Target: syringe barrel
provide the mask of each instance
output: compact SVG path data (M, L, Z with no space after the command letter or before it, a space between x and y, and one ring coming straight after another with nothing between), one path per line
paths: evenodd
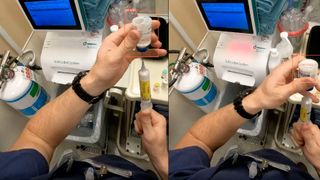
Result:
M139 71L139 78L140 90L141 102L151 102L151 97L150 80L150 74L148 69L147 69L143 66Z
M306 96L305 95L302 99L301 104L300 115L299 120L304 123L310 122L311 111L312 107L312 99L310 97Z

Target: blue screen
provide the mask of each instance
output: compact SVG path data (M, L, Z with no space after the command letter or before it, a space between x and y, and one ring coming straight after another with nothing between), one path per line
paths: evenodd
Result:
M76 26L76 22L75 19L69 0L42 0L44 1L39 1L25 2L25 5L31 16L36 26Z
M245 7L243 3L201 3L202 6L209 22L211 27L220 28L229 28L234 29L249 30L249 27L245 10Z

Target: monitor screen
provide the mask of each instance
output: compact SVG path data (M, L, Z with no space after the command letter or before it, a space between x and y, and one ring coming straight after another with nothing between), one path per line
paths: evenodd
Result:
M20 3L25 13L32 25L34 29L46 29L51 30L49 29L58 30L80 30L82 29L74 2L74 0L19 0Z
M224 0L214 0L210 1L206 0L198 0L199 8L205 20L207 25L210 30L225 31L232 32L253 33L251 21L250 13L247 0L241 0L243 1L236 0L232 1Z

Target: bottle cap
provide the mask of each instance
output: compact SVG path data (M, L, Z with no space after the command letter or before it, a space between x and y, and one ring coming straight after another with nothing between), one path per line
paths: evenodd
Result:
M117 25L112 25L110 28L110 30L113 34L113 32L117 32L119 30L119 26Z

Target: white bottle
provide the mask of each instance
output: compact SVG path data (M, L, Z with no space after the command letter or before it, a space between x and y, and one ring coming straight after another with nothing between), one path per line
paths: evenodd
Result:
M293 53L293 49L294 50L292 45L288 38L288 34L287 32L283 32L281 33L280 34L281 40L279 44L277 44L276 48L280 54L281 59L288 58L290 58Z
M137 45L137 50L141 52L144 52L148 50L148 47L151 43L152 22L152 20L150 17L146 16L137 16L139 17L135 17L132 21L133 26L139 31L140 35L140 39Z
M316 79L317 79L318 75L318 65L317 61L310 59L306 59L302 61L301 61L298 66L299 72L298 71L298 76L299 78L306 77L310 77ZM310 91L314 88L312 88L307 91Z
M270 51L270 55L268 63L269 73L270 73L279 65L280 65L282 60L278 51L276 48L272 48Z
M307 96L304 96L302 99L301 104L300 115L299 120L304 123L310 122L311 111L312 107L312 101L311 97Z

